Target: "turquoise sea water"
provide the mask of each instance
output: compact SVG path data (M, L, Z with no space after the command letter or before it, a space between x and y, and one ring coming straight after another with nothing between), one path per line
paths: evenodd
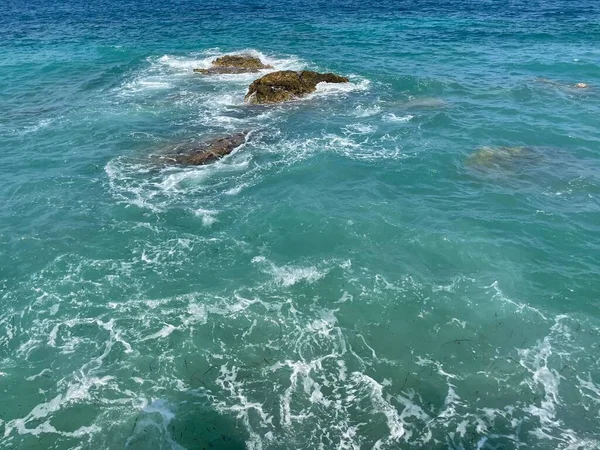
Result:
M265 449L599 449L600 437L600 5L590 1L476 1L306 2L80 1L7 0L0 9L0 448ZM351 84L325 86L301 101L269 107L244 105L243 96L256 74L203 77L191 73L221 54L248 51L280 69L315 69L349 76ZM245 146L214 165L190 168L161 166L155 156L172 148L243 130L253 130ZM586 90L572 87L578 81L590 84Z

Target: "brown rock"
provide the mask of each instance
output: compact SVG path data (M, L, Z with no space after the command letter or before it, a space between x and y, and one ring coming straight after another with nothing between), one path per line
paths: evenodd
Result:
M234 67L250 69L265 69L272 68L272 66L263 64L259 58L253 57L249 55L225 55L225 56L218 58L212 62L212 66L223 67Z
M269 69L273 66L263 64L260 59L249 55L226 55L215 59L212 63L213 67L206 69L194 69L194 72L207 75L226 74L255 73L262 69Z
M196 73L200 73L206 75L233 74L246 73L255 73L259 71L258 69L253 69L233 67L212 67L207 69L197 68L193 70Z
M316 90L316 85L321 82L336 83L340 83L349 82L348 78L329 73L323 74L312 71L278 71L266 75L256 80L250 85L249 90L244 99L249 103L257 104L270 103L276 103L290 100L296 98L302 97Z
M189 165L203 165L218 160L227 155L240 146L245 143L248 132L242 132L208 141L202 144L188 153L182 154L170 155L164 158L168 161L178 164Z

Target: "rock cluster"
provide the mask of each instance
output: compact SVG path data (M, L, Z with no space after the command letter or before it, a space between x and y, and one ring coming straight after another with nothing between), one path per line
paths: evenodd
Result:
M292 71L288 70L269 73L254 81L250 86L245 98L246 102L254 104L266 104L283 102L302 97L315 91L318 84L322 82L331 83L344 83L349 82L348 78L330 73L320 73L312 71ZM207 141L190 152L173 154L165 156L162 160L170 163L188 165L203 165L220 159L245 143L248 132L241 132ZM258 58L243 54L241 55L226 55L212 61L212 67L205 69L194 69L194 72L206 75L225 74L254 73L264 69L271 69L273 66L266 65Z

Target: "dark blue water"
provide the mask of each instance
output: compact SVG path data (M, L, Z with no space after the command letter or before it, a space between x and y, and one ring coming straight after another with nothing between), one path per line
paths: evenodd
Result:
M3 1L0 10L0 448L379 449L600 449L600 4L596 2L522 1L259 2ZM350 78L349 84L322 85L309 97L283 105L249 106L242 99L257 73L203 77L191 71L226 53L250 53L279 69L332 71ZM215 164L199 167L169 167L158 163L157 154L243 130L252 130L246 145Z

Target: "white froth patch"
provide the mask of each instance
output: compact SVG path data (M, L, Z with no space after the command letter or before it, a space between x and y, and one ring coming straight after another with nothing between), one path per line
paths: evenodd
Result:
M67 432L58 430L49 423L49 419L40 424L34 428L27 428L28 422L38 422L72 403L77 403L81 401L90 399L90 389L94 388L98 389L110 383L115 378L110 376L101 377L87 377L82 375L82 377L68 384L66 394L59 394L49 401L36 405L25 417L12 420L6 423L5 428L4 437L7 437L14 431L21 435L29 434L36 436L45 433L52 433L64 436L73 437L81 437L97 433L101 430L97 425L83 426L72 432Z
M381 112L381 108L379 105L375 105L369 106L358 105L357 107L356 105L354 116L360 118L370 117L378 114Z
M183 70L187 72L191 71L195 68L206 68L210 67L213 58L201 57L201 58L181 56L169 55L164 55L158 59L158 63L166 66L173 69L179 70Z
M460 398L455 390L455 386L449 383L448 384L448 392L444 404L444 410L437 416L443 418L450 418L456 416L456 406L463 405L460 401L459 402Z
M335 311L329 310L324 310L320 313L321 317L317 319L313 320L313 322L307 326L307 330L311 333L315 333L319 334L323 336L328 336L334 328L337 322L337 319L334 314Z
M208 315L205 305L193 303L188 306L188 317L183 319L183 324L187 326L192 325L199 324L203 324L207 323Z
M422 356L417 356L415 363L419 366L423 367L432 366L436 366L438 374L448 379L461 379L463 378L453 374L449 373L445 371L441 362L432 360L428 358L420 357Z
M356 149L360 149L361 145L352 140L351 138L339 136L334 134L329 134L323 137L330 142L327 144L332 147L342 148L349 149L347 148Z
M520 364L532 373L532 379L524 382L529 385L531 390L535 392L537 387L541 388L544 392L544 396L539 405L531 404L524 410L540 419L542 430L545 432L561 424L556 419L556 406L560 404L559 390L560 378L560 374L555 370L548 368L548 360L552 353L552 345L548 336L543 341L539 342L531 349L517 349L520 357Z
M577 377L579 384L579 390L582 396L586 397L599 404L600 404L600 386L594 383L591 378L591 374L588 374L588 380L584 380L578 376Z
M263 404L249 400L243 382L237 379L238 368L236 366L228 367L227 364L223 364L220 369L220 374L216 381L223 391L228 393L230 397L237 400L233 405L229 406L222 402L215 405L216 410L222 413L231 413L241 420L249 434L250 438L246 443L247 448L259 450L263 448L260 433L254 429L253 423L258 418L258 427L264 429L272 426L273 418L264 411ZM250 413L252 413L252 423L250 419Z
M464 420L458 424L456 431L463 439L466 434L467 432L467 426L469 425L469 421L468 420Z
M301 70L305 65L301 60L294 56L280 56L268 55L253 49L243 49L228 53L220 52L217 48L202 52L198 52L185 55L175 55L167 54L160 56L151 56L146 59L146 65L133 74L131 78L116 89L117 95L127 97L144 96L162 90L179 88L186 85L192 77L199 83L205 83L230 84L240 89L236 94L236 101L228 104L239 104L243 98L243 91L257 76L278 70ZM231 54L248 54L259 58L264 63L273 67L272 69L263 69L256 73L205 75L194 73L192 69L201 68L210 68L216 58ZM211 98L207 101L211 103L216 99ZM217 114L220 120L227 120Z
M182 189L182 184L186 182L189 183L200 183L206 179L209 174L206 168L207 166L198 166L198 168L188 169L173 173L167 174L163 181L157 184L156 186L165 191L177 191Z
M497 300L514 306L518 313L523 313L524 310L532 311L538 314L543 320L548 320L543 313L538 309L523 303L520 303L512 300L505 295L499 287L498 281L494 281L490 286L486 286L486 288L493 288L495 292L491 300Z
M299 282L303 281L308 283L312 283L322 278L325 274L320 272L315 266L305 267L297 267L289 266L277 267L273 266L273 274L276 282L286 287L295 285Z
M413 119L414 117L413 115L397 116L392 113L388 113L390 114L386 114L382 117L385 121L389 122L400 123L406 123Z
M143 407L143 412L148 413L158 413L168 422L175 418L175 414L171 411L170 406L165 400L159 399L155 400Z
M242 190L248 186L249 185L245 183L241 183L241 184L235 187L229 189L224 192L225 195L234 196L239 194Z
M133 434L126 440L125 447L128 447L134 441L138 434L146 433L148 426L155 428L165 438L171 449L176 450L186 450L172 438L169 428L169 425L176 416L171 405L166 400L160 399L155 399L150 402L144 399L142 406L142 419L136 420Z
M288 265L282 266L276 266L275 264L268 262L264 256L255 256L251 262L255 264L263 264L268 266L266 271L272 275L276 284L286 287L292 286L300 282L312 283L322 278L327 274L327 270L322 271L318 270L316 266L301 267Z
M209 210L200 208L195 211L195 215L202 218L202 224L207 227L209 227L214 224L217 220L216 215L217 215L219 211L213 210Z
M389 435L384 439L378 440L372 448L376 449L388 448L389 445L398 443L405 433L404 424L396 409L386 400L383 394L383 390L384 386L380 384L372 378L360 372L353 372L352 377L353 381L358 385L362 385L370 389L370 398L375 412L383 414L385 417L389 431Z
M105 168L109 183L111 193L117 201L143 209L147 209L155 213L162 212L162 208L154 203L153 199L156 195L152 180L137 180L138 175L147 173L147 168L143 166L134 164L127 164L121 156L108 162Z
M222 56L243 54L252 56L260 59L264 64L272 66L272 69L262 69L259 73L265 73L277 70L301 70L305 65L302 60L294 56L286 56L278 57L274 55L269 55L254 49L242 49L230 52L222 52L217 49L211 49L201 53L192 54L188 56L164 55L157 59L156 62L173 70L183 72L190 73L196 68L202 68L206 69L211 67L214 60ZM257 73L250 73L248 74L230 74L211 76L212 79L244 79L249 78L256 79ZM153 59L149 59L150 63L154 63Z
M332 83L322 82L317 84L316 88L316 92L307 97L314 97L334 95L342 95L354 92L366 91L370 89L371 82L366 79L360 79L362 80L352 81L345 83Z
M303 61L297 57L292 55L288 55L279 57L271 54L266 54L253 48L247 48L229 52L220 52L217 48L206 52L212 56L207 58L209 67L213 60L222 56L243 54L252 56L260 59L264 64L273 66L273 69L266 69L267 72L278 70L300 70L306 65ZM256 79L256 74L252 74Z
M60 306L59 303L55 303L57 304L52 305L50 309L49 310L50 315L56 315L56 314L58 311Z
M389 146L384 147L373 140L367 135L376 129L360 127L354 130L360 130L359 132L355 131L348 127L343 131L344 136L331 133L327 133L320 137L297 140L287 141L282 142L275 148L278 153L283 153L286 158L286 163L291 164L308 158L316 153L327 152L335 152L349 158L370 161L384 159L403 159L409 156L402 153L401 149L398 147L390 150ZM378 140L382 141L385 137Z
M153 76L146 78L137 78L131 81L124 84L122 88L120 93L123 95L131 95L141 93L145 93L153 91L160 90L170 89L174 86L170 82L158 76Z
M177 329L179 328L172 325L168 324L167 325L157 332L150 335L140 340L141 341L145 341L154 339L158 339L168 337L171 333Z
M23 135L35 133L40 130L44 129L48 127L57 121L63 119L62 115L57 117L53 117L41 119L37 123L30 125L26 126L20 129L15 129L9 130L18 135Z
M448 321L448 325L455 323L463 329L465 329L467 324L466 321L462 321L456 318L452 318L452 319L449 323Z
M334 303L345 303L348 301L352 302L353 300L353 295L348 293L347 291L344 291L342 295L339 300L338 300Z
M27 381L32 381L40 377L44 376L47 372L50 373L51 373L50 369L46 368L47 369L43 369L40 373L37 374L26 378Z
M350 135L354 134L361 135L370 134L376 131L378 128L372 125L358 123L356 124L350 124L343 129Z

